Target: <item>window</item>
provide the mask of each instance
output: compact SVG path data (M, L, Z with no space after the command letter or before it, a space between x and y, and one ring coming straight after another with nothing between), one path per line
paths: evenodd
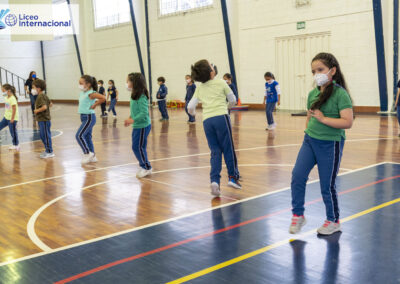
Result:
M160 14L161 16L182 12L186 12L186 11L195 9L202 8L213 5L213 0L159 0L160 2Z
M131 18L130 17L130 6L128 0L112 0L114 1L106 0L93 0L94 14L95 29L111 26L115 26L124 23L130 22Z

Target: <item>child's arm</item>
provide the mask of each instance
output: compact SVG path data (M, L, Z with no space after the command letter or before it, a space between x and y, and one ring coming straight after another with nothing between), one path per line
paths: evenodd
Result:
M280 86L277 82L276 88L275 86L276 90L276 91L278 95L278 102L277 102L279 107L280 103L281 91Z
M110 94L108 90L107 89L107 94L106 101L110 100L109 99Z
M193 97L192 98L189 103L188 106L188 110L189 114L192 114L190 115L195 116L196 112L196 108L199 102L199 100L197 98Z
M228 103L228 107L229 109L236 105L237 104L236 97L233 92L232 92L228 94L227 97Z
M340 111L340 118L333 118L325 117L323 113L319 110L310 110L310 115L315 118L322 123L329 126L333 128L342 129L349 129L352 127L353 121L353 109L351 108L347 108Z
M394 109L396 110L398 106L398 104L400 93L400 87L397 93L397 97L395 102L395 106Z
M266 102L266 96L264 96L263 103L265 106Z
M43 105L43 106L39 108L34 110L34 114L36 114L44 111L47 110L47 106L45 105Z
M119 94L118 90L116 90L116 91L116 99L118 102Z
M14 123L16 112L16 108L17 106L16 105L12 105L12 112L11 121L9 122Z
M91 106L91 109L95 109L97 106L97 105L101 104L105 101L104 96L98 93L93 93L89 95L90 99L97 99L95 103Z
M130 117L128 118L124 121L124 126L127 127L134 123L134 120Z

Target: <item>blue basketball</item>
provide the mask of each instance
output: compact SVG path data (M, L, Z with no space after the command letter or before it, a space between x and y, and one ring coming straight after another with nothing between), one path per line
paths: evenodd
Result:
M15 26L17 22L17 18L14 14L10 14L6 16L5 19L5 23L9 26Z

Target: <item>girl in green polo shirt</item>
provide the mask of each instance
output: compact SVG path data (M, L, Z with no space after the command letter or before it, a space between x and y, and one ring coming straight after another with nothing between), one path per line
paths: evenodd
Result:
M312 71L317 87L309 93L307 105L308 111L304 141L299 153L293 170L291 183L293 216L289 231L291 233L298 233L305 224L304 211L305 189L309 174L317 163L322 196L326 209L326 221L318 230L318 234L329 235L341 230L339 219L339 213L338 198L336 188L336 177L338 173L345 139L345 129L352 128L353 116L352 101L347 91L346 84L337 59L330 53L320 53L313 58L311 65Z
M139 162L140 168L136 175L139 179L152 174L152 168L147 155L147 139L151 129L151 122L149 112L149 93L146 86L146 82L144 76L140 73L129 73L127 80L127 90L131 92L130 109L130 117L125 120L125 126L133 125L132 138L132 149L136 157Z

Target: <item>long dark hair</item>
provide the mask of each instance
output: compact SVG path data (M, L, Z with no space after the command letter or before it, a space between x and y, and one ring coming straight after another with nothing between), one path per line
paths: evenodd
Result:
M143 93L149 100L149 93L147 89L145 77L140 73L131 73L129 74L128 75L128 79L133 85L131 96L131 99L134 100L138 100L141 96Z
M210 80L211 78L211 74L210 74L212 70L208 61L208 60L203 59L203 60L198 61L193 65L191 67L191 77L196 81L200 81L198 82L204 83Z
M29 78L27 79L32 80L33 78L32 77L34 73L37 73L35 71L31 71L29 75Z
M275 80L274 74L270 72L266 72L264 75L264 78L267 77L271 78Z
M18 99L16 95L16 91L15 87L9 84L4 84L2 87L7 91L11 91L11 92L17 101L18 101Z
M338 85L347 91L347 86L343 75L341 71L339 63L335 57L335 56L329 53L319 53L313 58L312 62L319 60L330 69L336 66L336 73L332 78L335 82ZM319 94L318 100L313 103L310 110L320 109L329 99L333 93L334 86L333 82L325 88L323 92Z
M84 79L85 82L90 85L93 90L97 92L98 90L98 86L96 78L89 75L84 75L80 78Z

